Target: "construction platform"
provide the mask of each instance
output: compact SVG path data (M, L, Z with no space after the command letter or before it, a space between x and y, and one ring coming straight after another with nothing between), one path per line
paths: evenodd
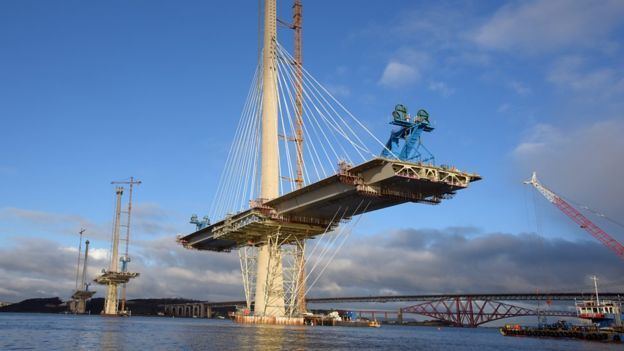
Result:
M94 279L94 282L104 285L110 284L114 284L118 285L119 284L128 283L130 279L137 277L140 273L122 272L118 272L106 271L99 276Z
M249 209L232 215L186 236L178 236L177 241L188 249L219 251L229 251L243 246L261 244L270 233L281 232L290 240L307 239L330 231L353 216L408 202L436 204L455 195L456 191L466 188L470 183L482 179L476 174L463 172L453 167L408 162L384 158L376 158L356 166L341 166L337 173L329 177L269 201L252 201Z

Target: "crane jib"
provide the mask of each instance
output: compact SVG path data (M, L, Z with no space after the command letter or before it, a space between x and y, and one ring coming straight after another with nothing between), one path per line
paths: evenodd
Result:
M595 224L585 216L561 198L540 183L537 179L535 172L534 172L531 179L524 183L532 185L548 200L554 204L558 208L567 216L576 223L583 229L607 247L617 254L620 258L624 259L624 245L623 245Z

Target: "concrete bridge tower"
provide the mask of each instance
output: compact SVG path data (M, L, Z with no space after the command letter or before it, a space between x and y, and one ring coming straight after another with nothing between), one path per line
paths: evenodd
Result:
M119 260L118 252L120 228L119 229L121 206L121 200L123 193L123 187L116 187L116 208L113 233L113 237L111 259L109 271L114 272L118 272L118 258ZM107 285L107 290L103 314L110 315L117 315L118 295L118 289L117 284L113 281L109 281Z
M93 281L99 284L107 286L104 308L101 315L112 316L116 316L126 311L119 311L119 307L118 286L127 283L130 279L138 276L139 274L125 271L119 269L119 254L121 207L122 198L124 187L116 187L116 203L115 216L113 224L113 231L111 257L109 269L105 271Z
M262 95L261 186L261 198L266 201L279 197L279 164L277 88L277 70L276 59L277 33L276 0L265 0L264 19L264 35L262 60ZM283 272L281 250L277 243L273 243L269 235L258 249L255 300L254 315L276 317L285 316L285 303L283 283Z
M82 279L79 285L77 279L76 284L76 289L73 294L69 303L69 309L71 313L78 314L84 314L86 311L86 303L96 292L88 290L89 285L86 281L87 265L89 250L89 240L86 240L85 245L85 250L83 263L82 268ZM78 261L77 278L80 270L80 261ZM83 228L80 232L80 237L82 242L82 235L85 231ZM80 250L81 244L79 247L79 258L80 256Z

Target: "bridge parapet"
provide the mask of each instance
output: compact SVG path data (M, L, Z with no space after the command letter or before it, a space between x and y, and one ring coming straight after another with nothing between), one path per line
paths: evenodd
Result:
M518 301L570 301L591 299L595 296L593 292L589 291L587 292L558 292L536 293L479 293L457 294L433 294L411 295L391 295L369 296L338 297L316 298L307 298L308 303L337 303L360 302L402 302L433 301L442 299L469 298L476 300ZM599 295L606 299L613 300L624 301L624 292L606 292Z

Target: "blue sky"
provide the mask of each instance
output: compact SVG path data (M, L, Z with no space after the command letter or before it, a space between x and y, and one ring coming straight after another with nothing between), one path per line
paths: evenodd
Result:
M435 2L396 1L392 2L304 1L304 60L306 68L383 141L390 131L386 118L396 103L429 110L436 128L424 141L440 162L481 174L485 179L440 206L405 205L365 216L351 242L410 228L443 231L452 228L471 228L467 237L537 232L542 237L582 242L591 238L521 184L535 168L552 189L623 222L622 184L624 74L622 56L624 6L619 1ZM94 247L105 249L113 206L113 189L109 181L134 176L145 182L137 190L137 252L157 241L174 245L173 236L193 230L187 223L190 213L207 213L257 61L257 6L255 2L151 1L80 2L76 1L7 1L0 3L0 249L14 251L19 240L43 240L62 249L76 245L76 231L83 225L94 234ZM617 239L624 240L623 228L601 222ZM290 3L279 2L279 17L289 19ZM280 41L290 48L291 34L281 29Z

